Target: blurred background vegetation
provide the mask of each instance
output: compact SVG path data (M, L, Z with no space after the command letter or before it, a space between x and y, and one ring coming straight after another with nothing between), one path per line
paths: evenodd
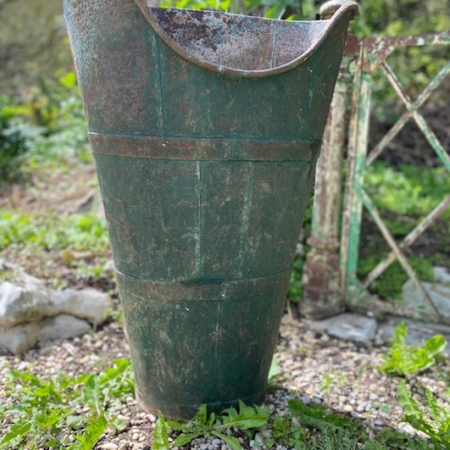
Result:
M42 167L48 170L69 170L73 164L93 163L89 150L83 111L64 23L61 0L0 0L0 192L4 198L12 183L29 183L31 173ZM374 192L381 192L383 185L391 197L374 195L378 207L392 215L391 220L399 238L407 232L414 220L423 213L417 210L422 203L432 205L437 192L449 192L448 174L440 172L432 153L423 151L424 140L411 128L407 128L399 135L400 143L395 143L367 177ZM357 37L405 35L448 31L450 27L450 0L361 0L361 14L350 26ZM298 19L314 19L323 1L317 0L161 0L160 5L199 9L213 9L289 20ZM450 58L449 46L413 48L399 50L389 58L389 62L410 96L414 99ZM373 123L371 127L371 142L376 143L405 109L384 77L374 74ZM441 88L424 106L428 118L434 122L445 146L450 147L450 133L448 125L450 97L450 81L448 76ZM290 291L290 299L298 301L301 295L300 280L305 252L296 259ZM371 251L362 255L361 275L365 275L376 262L372 256L380 251L378 241ZM4 212L9 217L0 215L0 226L11 227L11 212ZM307 241L311 210L307 214L303 244ZM370 235L375 231L366 220L363 234ZM422 199L424 192L431 198L416 202L418 196ZM446 224L441 233L450 233ZM439 238L436 246L443 247ZM429 267L422 271L429 275ZM367 242L362 247L371 249ZM439 263L446 265L446 258ZM424 189L423 180L428 180Z
M36 160L43 147L57 147L58 151L69 151L64 140L72 139L72 151L85 157L85 143L81 104L73 73L73 65L64 23L61 0L0 0L0 150L0 174L3 180L14 178L19 161L26 159L23 154L33 155L31 159ZM362 13L358 19L352 23L352 31L359 37L386 35L399 35L446 31L450 30L450 0L362 0L361 5ZM200 9L205 8L287 19L314 19L323 1L317 0L161 0L160 5ZM414 74L412 85L419 92L428 77L438 70L441 61L449 58L442 50L430 49L425 51L411 49L420 55L415 59L414 67L407 63L408 55L400 55L397 66L406 74ZM74 128L69 136L60 136L46 141L54 135L67 132L69 121ZM388 98L393 95L393 91L383 85L387 90L383 95ZM449 96L441 96L438 101L448 103ZM383 111L378 111L379 119L384 120ZM392 112L391 107L383 110Z

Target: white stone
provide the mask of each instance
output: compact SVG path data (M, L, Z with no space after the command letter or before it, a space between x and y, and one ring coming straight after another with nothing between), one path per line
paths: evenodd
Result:
M55 293L53 299L54 308L61 313L70 314L87 320L92 323L97 324L101 323L106 319L111 307L111 302L109 297L107 294L91 289L76 290L70 289L66 289Z
M332 336L342 339L354 341L360 343L368 344L375 336L377 327L377 323L375 319L355 314L345 313L328 319L312 322L311 328L316 331L325 332Z
M100 449L107 450L117 450L119 446L113 443L106 443L101 445L100 444Z
M17 354L22 353L33 347L39 342L43 342L56 339L64 339L74 337L87 332L92 328L88 322L69 315L62 314L57 316L43 319L37 322L31 322L7 328L0 326L0 347L4 348L13 354Z
M68 289L58 292L47 288L42 281L27 274L14 266L10 266L0 262L0 269L5 268L12 271L12 277L15 281L7 281L0 283L0 327L13 327L20 324L30 322L37 322L46 317L52 317L62 314L66 314L87 320L91 323L98 324L105 320L111 307L111 301L108 295L91 289L78 290Z

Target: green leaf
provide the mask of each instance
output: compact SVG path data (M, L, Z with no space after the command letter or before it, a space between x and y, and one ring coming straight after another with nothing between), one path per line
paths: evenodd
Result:
M174 430L185 431L192 429L192 425L188 423L184 423L177 421L166 421L166 427L167 427Z
M164 417L162 413L158 412L158 419L156 423L153 438L152 450L170 450L168 439L167 426Z
M438 354L443 352L446 347L447 343L445 339L442 335L436 335L424 342L424 348L428 351L431 356L434 356Z
M322 429L329 427L340 429L356 427L350 418L345 417L332 413L326 414L327 407L322 405L304 405L301 401L295 400L290 400L288 403L289 410L292 415L298 417L300 421L307 425Z
M103 415L97 418L90 419L90 425L84 430L84 434L80 435L76 435L75 438L81 443L81 447L78 443L78 448L81 450L91 450L100 438L107 426L107 421Z
M446 345L446 341L442 335L436 335L426 341L422 347L411 345L406 345L406 341L408 330L407 326L402 321L395 330L389 351L389 356L384 358L384 362L379 368L385 372L391 374L406 375L425 370L432 366L435 362L435 356L443 351Z
M207 413L207 408L206 404L204 404L200 406L195 415L193 419L193 422L206 425L208 420Z
M41 411L40 414L36 415L35 419L38 425L43 428L51 427L59 422L61 418L65 415L64 411L56 410L52 410L54 411Z
M11 426L9 432L5 435L0 443L0 448L3 448L12 441L17 439L18 440L23 438L28 432L31 428L31 423L28 419L26 420L22 420Z
M203 434L202 430L197 432L185 434L182 434L175 439L172 444L173 447L181 447L189 443L194 439L202 435Z
M268 377L269 381L275 377L279 374L279 368L277 358L274 356L272 359L271 365Z
M87 420L88 419L84 416L80 416L69 415L66 419L66 425L68 428L77 429L81 428L82 426L86 424Z
M232 450L242 450L242 447L239 441L236 437L226 435L222 433L216 431L212 431L213 436L214 435L226 443L231 449Z
M216 427L217 429L237 427L245 430L253 428L258 428L266 424L271 413L265 408L257 410L256 409L246 405L241 401L239 401L239 413L233 408L226 409L222 416L223 424Z

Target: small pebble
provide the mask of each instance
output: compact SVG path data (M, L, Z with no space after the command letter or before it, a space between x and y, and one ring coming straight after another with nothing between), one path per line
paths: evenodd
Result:
M103 444L99 447L103 450L117 450L119 446L113 443L106 443L104 444Z

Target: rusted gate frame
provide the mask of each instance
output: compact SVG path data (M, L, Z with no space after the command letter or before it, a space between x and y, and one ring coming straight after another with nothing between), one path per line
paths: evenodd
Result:
M450 158L418 110L430 95L450 72L450 63L446 64L442 70L437 74L415 101L411 100L403 89L397 78L386 61L387 56L397 47L432 45L448 45L450 41L450 32L436 34L389 38L372 38L359 41L356 62L349 139L348 164L349 169L346 186L341 244L340 273L344 298L349 305L358 308L374 310L376 312L388 312L432 320L441 319L438 311L403 253L439 216L450 205L450 195L446 196L438 206L409 233L401 243L397 244L384 223L377 209L364 189L364 171L375 160L409 120L413 118L445 167L450 171ZM370 113L372 72L379 66L405 105L407 110L375 147L368 152L368 136ZM391 302L381 301L368 293L367 288L393 261L398 260L428 304L427 311L417 311L408 309L398 301L394 306ZM357 271L362 210L363 206L368 210L392 250L360 283L357 277Z

